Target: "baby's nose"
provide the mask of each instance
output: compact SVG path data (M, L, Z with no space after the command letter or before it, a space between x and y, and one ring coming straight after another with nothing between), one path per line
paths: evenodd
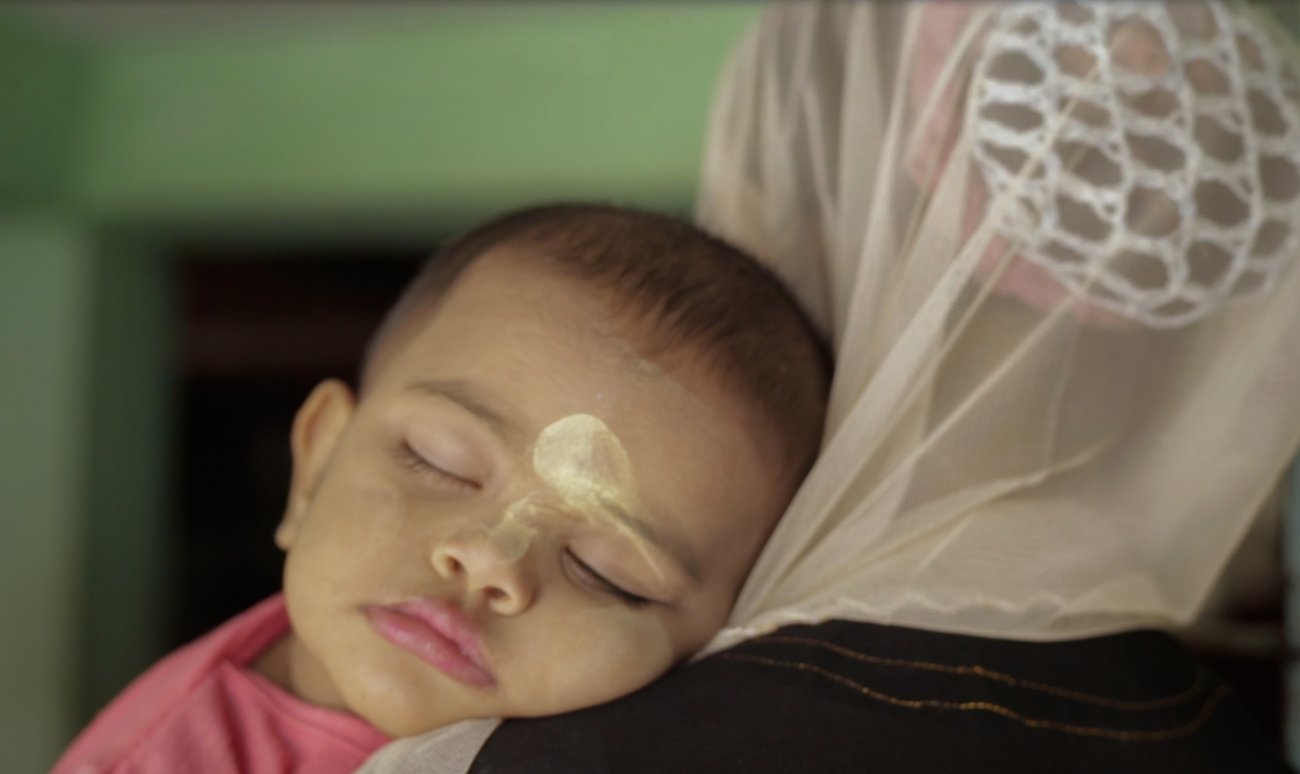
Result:
M446 580L464 584L472 603L482 603L498 615L516 615L531 606L536 592L535 581L530 577L525 559L526 549L519 551L511 550L491 531L479 528L459 531L438 541L432 549L430 560L436 574Z

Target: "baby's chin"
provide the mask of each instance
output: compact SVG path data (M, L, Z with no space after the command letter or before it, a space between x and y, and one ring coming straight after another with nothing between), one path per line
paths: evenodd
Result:
M500 713L468 713L434 712L417 715L395 712L393 707L376 708L375 712L360 712L356 713L384 734L392 738L420 736L464 721L494 719L531 719L547 717L588 708L605 702L562 708L538 708L533 711L525 709Z
M492 715L440 711L428 708L408 708L398 704L386 703L381 706L375 701L376 706L356 706L355 713L386 735L393 738L416 736L431 732L462 721Z
M457 702L455 686L439 697L435 697L436 688L425 695L412 695L406 692L380 691L371 690L347 702L350 711L362 718L387 736L395 738L422 735L463 721L481 719L525 719L546 717L589 708L615 700L643 687L648 682L614 696L593 698L583 701L552 702L544 701L529 702L513 700L506 696L498 696L495 700Z

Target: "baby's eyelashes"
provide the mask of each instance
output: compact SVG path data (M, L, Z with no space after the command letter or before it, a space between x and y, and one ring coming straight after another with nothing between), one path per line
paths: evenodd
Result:
M651 604L653 600L631 592L609 580L575 554L571 549L566 548L563 552L562 558L568 573L583 586L614 598L631 608L638 609Z
M453 472L433 462L420 453L409 442L404 440L397 446L396 455L399 463L418 476L438 486L457 493L470 494L481 490L482 486L479 482Z

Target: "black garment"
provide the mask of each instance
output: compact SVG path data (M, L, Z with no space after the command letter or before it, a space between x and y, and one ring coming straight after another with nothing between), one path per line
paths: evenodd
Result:
M1165 634L1143 631L1060 643L1028 643L935 633L905 628L835 621L820 625L789 627L680 669L639 692L601 707L549 718L505 722L489 739L470 770L475 774L514 772L999 772L1143 772L1272 772L1289 770L1272 742L1257 728L1227 687Z

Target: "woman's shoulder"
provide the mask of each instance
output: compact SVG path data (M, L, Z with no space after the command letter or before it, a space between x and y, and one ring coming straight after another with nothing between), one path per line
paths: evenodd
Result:
M681 668L636 694L603 706L552 718L505 722L484 746L471 771L589 771L855 771L1012 770L1097 771L1287 771L1278 751L1250 720L1227 686L1167 635L1144 631L1054 643L1027 643L832 620L821 625L788 627Z

